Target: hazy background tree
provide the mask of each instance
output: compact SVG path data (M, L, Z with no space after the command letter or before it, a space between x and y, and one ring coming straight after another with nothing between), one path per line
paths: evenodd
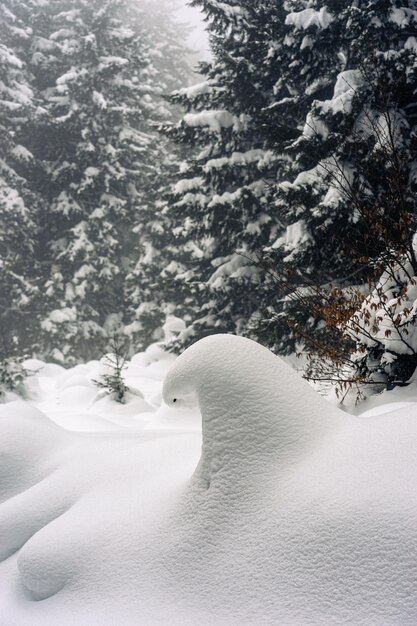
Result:
M0 131L2 139L0 145L0 349L1 353L0 374L0 390L5 387L13 387L20 381L22 372L16 358L22 355L36 340L39 292L37 276L38 259L36 253L40 198L31 188L29 180L33 170L33 155L23 143L23 129L29 119L35 119L38 115L36 97L31 86L31 76L23 60L28 50L31 34L28 5L23 2L18 4L5 1L0 4L0 30L2 35L0 46Z
M14 14L7 2L2 4L2 32L5 36L2 48L1 118L4 129L1 212L4 216L1 234L5 247L3 254L2 330L21 352L25 348L67 363L100 354L115 326L128 323L129 310L125 302L126 278L137 259L138 229L155 209L154 200L167 163L165 141L157 131L157 126L171 118L173 111L163 97L174 88L188 83L191 71L187 61L189 52L185 45L186 33L176 17L177 3L171 0L163 3L85 0L34 1L20 4ZM28 330L33 327L36 343ZM7 329L7 315L13 330Z
M189 328L177 339L182 346L197 337L219 331L242 333L259 308L267 276L252 263L251 256L269 240L271 230L276 229L276 220L270 210L271 186L276 180L281 158L268 149L268 139L259 113L271 103L276 77L267 61L271 40L271 33L262 3L242 3L232 6L222 2L192 2L202 10L207 22L213 60L200 66L203 81L173 94L170 100L187 111L178 124L166 129L168 136L189 152L182 164L167 207L172 237L171 243L165 251L165 266L161 271L165 304L175 304L173 293L177 295L176 313L184 314ZM273 28L284 27L277 17L282 9L277 8Z
M207 333L228 332L249 335L280 353L307 352L309 377L336 378L345 383L377 379L389 383L406 380L416 365L414 282L417 268L415 245L415 87L417 13L414 1L370 0L365 6L333 0L270 2L266 0L192 0L206 21L211 53L191 76L187 29L180 25L181 1L75 0L28 0L16 6L7 0L2 4L0 17L5 35L2 45L0 121L4 136L1 165L3 293L1 297L2 333L15 355L27 349L66 363L99 355L114 332L125 332L134 351L163 336L164 317L174 315L186 321L171 338L170 347L177 350Z

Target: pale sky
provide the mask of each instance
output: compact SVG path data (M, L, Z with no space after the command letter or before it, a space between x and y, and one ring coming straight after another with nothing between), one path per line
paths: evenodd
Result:
M204 29L205 25L203 21L202 16L199 10L186 6L185 0L184 1L184 8L178 12L178 16L181 21L188 23L193 27L193 31L190 36L189 45L194 49L201 52L203 57L208 57L208 39L207 34Z

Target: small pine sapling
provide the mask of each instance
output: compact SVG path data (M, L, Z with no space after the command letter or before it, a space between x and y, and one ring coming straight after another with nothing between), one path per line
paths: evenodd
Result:
M28 374L27 373L23 366L23 356L18 354L19 347L15 341L9 337L2 335L0 341L1 346L0 367L0 401L3 399L6 392L17 391Z
M122 404L126 404L127 395L129 389L125 382L124 375L124 371L127 366L127 356L126 343L123 337L119 334L115 333L112 337L109 343L109 351L105 356L103 360L106 370L98 379L93 381L96 385L112 396L114 400Z
M7 357L0 360L0 401L6 392L11 391L17 391L26 376L25 370L22 365L21 359L17 358Z

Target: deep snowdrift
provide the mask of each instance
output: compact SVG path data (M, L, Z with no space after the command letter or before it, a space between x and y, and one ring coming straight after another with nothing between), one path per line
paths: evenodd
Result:
M361 418L347 415L323 400L283 362L253 341L219 334L199 342L174 361L163 386L166 405L158 408L158 389L169 359L157 350L134 358L127 377L140 387L130 403L112 412L113 403L87 392L96 363L70 372L41 370L32 384L34 403L54 418L54 422L28 403L8 403L0 411L0 559L0 623L5 626L192 624L370 625L415 625L417 613L417 510L416 405L380 416ZM64 406L83 388L70 432L71 412ZM203 448L197 431L198 415L190 406L200 406L203 419Z

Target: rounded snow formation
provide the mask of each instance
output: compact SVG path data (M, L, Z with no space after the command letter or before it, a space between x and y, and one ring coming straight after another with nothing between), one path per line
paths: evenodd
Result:
M355 418L328 404L274 354L248 339L218 334L199 341L173 362L164 384L163 396L185 425L191 403L200 405L203 423L203 450L199 436L165 426L152 429L152 419L142 431L102 433L66 432L28 404L15 402L0 407L0 561L0 620L7 626L145 625L276 626L415 626L417 611L417 420L408 407L376 417ZM165 424L173 410L164 407Z
M203 443L201 460L185 500L181 540L193 558L183 564L182 589L187 579L204 609L217 615L210 623L306 625L314 624L415 625L417 612L417 498L416 416L406 411L365 419L350 416L328 403L279 358L252 340L228 335L215 335L195 343L176 360L166 378L163 393L165 402L178 407L192 400L200 405L203 423ZM211 588L211 605L198 589ZM178 568L184 557L176 554ZM231 606L228 616L221 611Z
M260 465L265 463L265 458L270 457L282 463L299 460L316 438L332 430L345 419L345 414L325 401L290 367L268 350L252 340L227 334L219 334L200 340L183 353L176 361L166 377L162 395L167 404L178 408L195 403L199 405L203 419L203 453L200 468L209 481L210 466L234 467L240 471L254 471L253 464Z

